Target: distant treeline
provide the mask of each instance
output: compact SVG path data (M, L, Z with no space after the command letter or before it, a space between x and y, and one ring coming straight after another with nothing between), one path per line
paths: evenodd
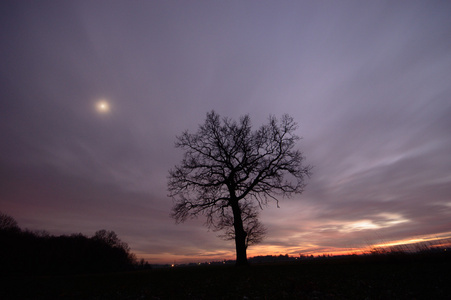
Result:
M20 229L15 220L11 217L0 212L0 274L67 274L88 273L122 271L132 269L136 262L135 255L131 253L127 244L121 241L113 231L99 230L91 237L87 237L81 234L54 236L42 231L34 232Z

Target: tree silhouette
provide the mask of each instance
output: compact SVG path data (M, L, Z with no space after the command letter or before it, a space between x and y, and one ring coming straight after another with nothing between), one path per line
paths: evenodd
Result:
M221 228L223 222L233 216L233 231L236 248L236 265L247 265L246 246L249 242L243 220L246 216L246 202L254 201L261 207L273 200L278 204L278 196L287 197L295 193L302 193L305 186L305 176L310 176L311 166L304 166L304 158L301 151L293 149L299 137L294 133L298 126L290 116L284 114L281 119L270 117L269 122L252 132L249 114L240 118L239 122L226 118L221 118L216 112L212 111L207 114L205 123L201 125L196 133L192 134L187 131L177 138L176 147L185 150L183 161L169 171L168 185L169 195L174 201L172 215L178 223L183 222L189 217L205 215L207 227Z
M101 230L97 231L96 231L94 236L92 238L93 240L105 243L107 245L113 248L118 248L126 250L124 251L129 251L130 249L127 243L121 241L117 235L114 231L108 231L104 229Z
M16 220L12 217L0 211L0 230L17 231L21 230L20 229Z
M240 203L240 206L242 217L244 231L246 232L246 250L248 246L257 244L261 242L265 236L267 232L267 230L264 226L258 219L258 208L254 206L249 202L244 202L244 204ZM225 240L235 240L235 235L234 222L233 215L229 213L222 216L220 220L216 225L216 230L223 230L225 231L223 235L218 235Z

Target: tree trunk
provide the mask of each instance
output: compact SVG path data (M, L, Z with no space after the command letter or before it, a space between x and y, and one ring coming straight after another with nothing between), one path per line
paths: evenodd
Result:
M238 204L238 201L232 201L232 208L234 219L235 240L236 248L236 266L244 266L248 265L246 249L246 237L247 235L243 227L243 223L241 214L241 210Z

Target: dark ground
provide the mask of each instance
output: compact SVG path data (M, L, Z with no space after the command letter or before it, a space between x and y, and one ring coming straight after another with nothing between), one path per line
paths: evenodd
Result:
M450 255L437 255L431 257L401 255L401 256L380 256L329 258L276 264L256 265L250 267L214 266L181 267L119 273L61 276L27 276L23 275L3 276L0 280L0 299L451 299L451 262Z

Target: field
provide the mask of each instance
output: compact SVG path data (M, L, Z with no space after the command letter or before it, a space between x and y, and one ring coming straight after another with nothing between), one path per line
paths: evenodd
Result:
M0 279L0 299L451 299L451 261L449 255L419 256L415 255L381 256L329 258L282 263L258 264L249 267L217 266L178 267L119 273L61 276L9 276Z

